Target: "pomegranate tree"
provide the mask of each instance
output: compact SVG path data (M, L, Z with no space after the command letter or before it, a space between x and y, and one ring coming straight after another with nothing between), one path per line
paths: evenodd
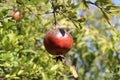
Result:
M55 29L50 31L46 34L46 35L44 39L44 45L46 49L50 54L55 55L59 57L64 54L68 52L72 47L73 43L73 39L71 35L67 32L62 29Z

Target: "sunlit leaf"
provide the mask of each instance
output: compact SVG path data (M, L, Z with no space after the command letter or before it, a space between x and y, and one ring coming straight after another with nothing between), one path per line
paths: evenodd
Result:
M77 78L78 76L77 72L76 71L74 66L70 66L70 70L74 77Z

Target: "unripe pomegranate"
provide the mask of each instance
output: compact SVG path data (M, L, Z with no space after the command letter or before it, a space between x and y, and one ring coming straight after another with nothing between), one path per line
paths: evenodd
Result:
M67 32L62 29L54 29L56 30L52 30L47 33L44 39L44 45L46 49L50 54L55 55L59 55L57 56L62 55L68 52L72 47L73 43L73 39L71 35Z

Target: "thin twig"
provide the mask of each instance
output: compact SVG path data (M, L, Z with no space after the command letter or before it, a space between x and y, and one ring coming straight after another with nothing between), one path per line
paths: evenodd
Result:
M56 8L53 2L51 1L52 6L53 10L53 14L54 20L54 24L56 27L57 22L56 17Z
M56 27L57 22L56 18L56 14L54 10L53 14L54 18L54 24Z

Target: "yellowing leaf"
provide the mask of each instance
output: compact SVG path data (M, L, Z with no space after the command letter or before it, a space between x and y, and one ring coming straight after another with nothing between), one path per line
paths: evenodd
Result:
M70 66L70 70L74 77L77 78L78 76L77 72L76 71L74 66Z
M52 70L56 70L58 67L58 65L54 65L51 69Z
M20 70L18 73L18 75L21 75L24 71L25 70Z

